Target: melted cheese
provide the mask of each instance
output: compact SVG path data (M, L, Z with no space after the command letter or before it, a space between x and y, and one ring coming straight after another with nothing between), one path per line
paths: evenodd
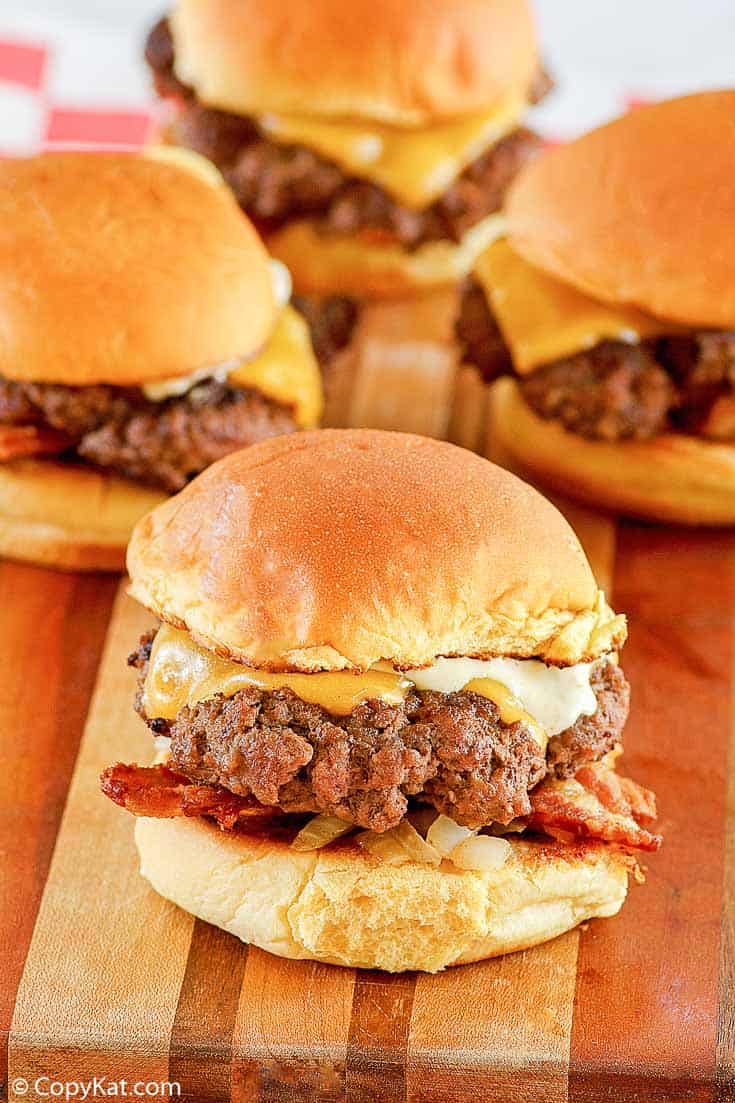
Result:
M468 659L439 659L429 668L401 673L382 663L359 675L343 671L308 674L294 673L272 673L223 659L196 644L188 632L163 624L154 639L143 695L143 707L147 717L173 719L182 708L219 694L231 696L247 686L268 690L288 688L304 701L321 706L334 715L348 715L358 704L374 698L393 705L401 702L412 687L446 693L465 690L481 694L496 703L502 721L508 725L523 720L544 749L549 736L567 729L581 715L591 715L598 706L589 682L590 664L563 669L550 668L538 661L497 658L487 661Z
M484 289L504 337L510 349L516 370L523 375L545 363L589 349L606 338L635 343L648 337L677 331L679 327L652 317L634 308L603 303L554 278L523 260L504 239L492 244L476 263L475 274Z
M266 690L289 688L304 701L320 705L335 715L347 715L360 703L369 699L379 699L395 705L401 702L412 684L403 676L389 669L372 669L363 674L336 672L309 674L274 674L222 659L195 644L187 632L163 625L157 634L153 646L143 694L143 707L147 716L173 719L181 708L221 693L228 697L247 687L255 687Z
M421 129L408 129L357 120L325 121L304 116L268 115L259 120L262 130L278 143L303 145L328 158L350 173L378 184L401 203L414 208L426 207L445 191L464 168L514 128L526 106L524 96L512 92L491 111Z
M321 373L312 348L308 325L294 308L287 306L282 310L271 336L263 351L252 360L242 363L228 374L228 382L234 386L254 388L283 405L293 406L297 423L300 428L312 427L318 423L322 409Z
M506 688L521 708L542 726L549 737L559 733L573 724L580 715L592 715L597 709L597 700L590 684L591 664L579 664L566 668L552 667L533 659L518 660L500 657L487 660L479 660L466 658L440 658L428 668L407 671L406 675L420 689L434 690L445 693L455 692L489 679ZM492 697L499 708L503 719L504 703ZM516 705L506 701L506 705L512 709Z
M508 726L523 721L527 726L540 746L545 750L548 740L548 734L543 727L526 710L518 699L507 687L495 679L484 677L471 679L463 688L464 691L473 692L490 700L496 705L501 721Z
M302 317L291 306L285 306L281 311L268 341L259 354L247 361L232 360L215 367L202 369L187 376L146 384L142 389L147 398L153 401L162 401L169 397L184 394L202 380L213 378L237 387L254 389L284 406L293 407L295 419L300 429L317 425L322 409L321 376L311 343L308 327Z

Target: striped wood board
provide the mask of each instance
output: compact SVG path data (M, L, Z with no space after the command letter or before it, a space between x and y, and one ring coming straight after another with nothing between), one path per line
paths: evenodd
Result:
M149 620L114 578L67 576L17 564L0 564L0 1076L13 1100L38 1100L54 1081L176 1081L191 1102L296 1100L527 1103L684 1100L718 1103L735 1099L735 1012L733 1004L735 887L735 779L732 728L735 535L689 532L622 523L565 504L602 584L632 624L623 664L635 692L624 761L628 772L658 792L666 847L649 861L648 884L633 888L621 914L531 951L434 975L389 976L275 959L189 917L157 897L137 875L131 819L98 794L97 775L111 761L149 756L150 738L131 708L133 679L124 658ZM335 384L329 411L332 422L407 426L488 451L488 394L469 369L458 369L446 347L426 347L420 325L416 345L393 374L367 349ZM373 324L389 344L397 322L390 308L378 308ZM447 325L438 300L424 320L431 330Z

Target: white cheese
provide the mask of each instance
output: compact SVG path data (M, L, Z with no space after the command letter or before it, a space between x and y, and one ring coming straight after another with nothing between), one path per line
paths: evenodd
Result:
M566 730L582 715L592 715L597 709L596 697L590 685L591 664L579 664L565 668L550 667L537 660L520 660L505 658L495 658L486 661L467 658L439 658L429 668L409 670L405 675L420 689L448 693L460 691L474 679L489 678L504 685L521 704L526 711L552 736Z
M161 402L171 397L176 397L186 393L199 383L209 379L224 382L231 371L238 367L241 361L237 360L230 360L214 367L209 366L195 371L188 375L144 384L142 390L146 398L154 402Z

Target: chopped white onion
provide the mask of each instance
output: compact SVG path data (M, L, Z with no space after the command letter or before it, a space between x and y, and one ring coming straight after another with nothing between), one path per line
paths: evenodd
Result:
M356 836L357 843L376 858L389 864L400 865L409 863L411 859L407 851L394 836L391 831L381 834L370 831L364 831Z
M460 869L485 872L497 870L503 866L512 853L512 846L507 840L502 838L482 835L468 837L457 845L450 853L449 860Z
M376 857L392 864L402 864L411 861L426 865L437 866L441 863L442 857L438 850L426 841L421 836L407 819L403 819L399 824L382 834L366 831L357 836L357 842Z
M320 849L352 830L354 825L338 818L325 815L317 815L305 824L296 836L291 844L292 848L298 851L308 851Z
M443 857L447 857L455 847L465 839L476 833L458 824L451 818L441 814L434 821L428 830L426 838L428 843L437 849Z

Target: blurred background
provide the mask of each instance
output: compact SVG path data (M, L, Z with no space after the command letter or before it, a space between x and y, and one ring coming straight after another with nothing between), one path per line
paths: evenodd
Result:
M144 140L150 128L151 94L141 56L146 30L165 9L158 0L5 0L0 6L0 152L26 152L41 146L97 145L136 146ZM556 91L536 112L532 122L550 138L566 138L618 113L629 104L685 91L735 84L735 0L539 0L535 0L546 59L559 84Z

